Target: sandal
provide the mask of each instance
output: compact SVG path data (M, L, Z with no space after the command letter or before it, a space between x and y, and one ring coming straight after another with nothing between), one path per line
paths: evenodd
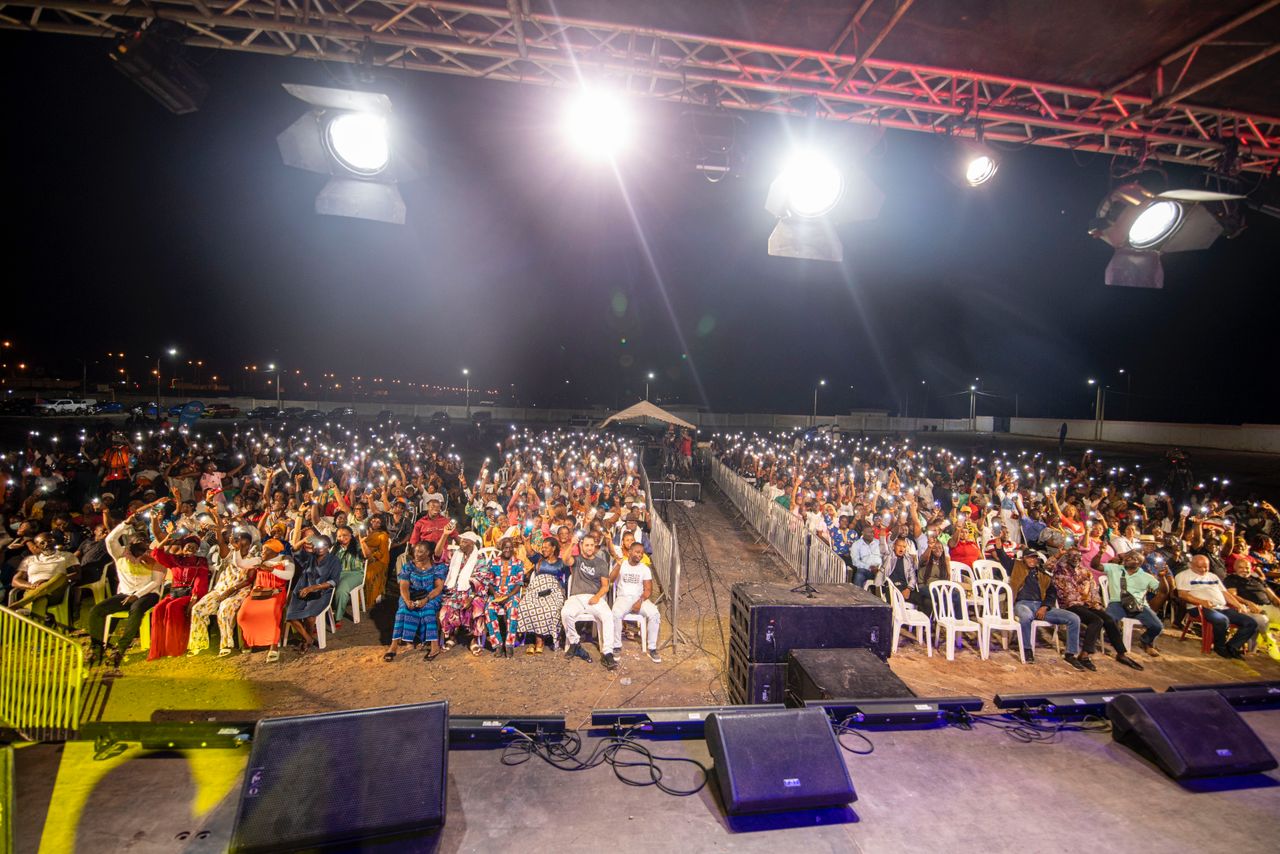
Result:
M279 651L277 648L273 648L268 651L266 659L267 663L273 663L279 661Z
M218 657L226 657L231 655L235 651L231 648L221 648L218 653Z
M477 643L473 643L470 647L470 652L475 656L479 656L484 649Z
M396 657L396 653L391 651L387 651L382 657L383 662L392 662Z
M439 651L435 652L428 652L424 658L424 661L429 662L434 660L439 657L442 653Z
M535 654L535 647L531 645L525 646L525 651L527 655L531 655Z

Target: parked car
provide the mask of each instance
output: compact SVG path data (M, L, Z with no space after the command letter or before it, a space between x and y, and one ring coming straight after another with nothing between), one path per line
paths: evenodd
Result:
M357 414L355 409L351 407L338 407L329 411L327 418L332 421L337 421L356 418Z
M316 422L326 419L325 413L317 409L318 410L304 410L297 414L296 418L301 421L306 422Z
M226 404L210 404L203 412L202 417L207 418L234 418L241 415L241 410L237 407Z
M156 404L153 402L147 402L149 403L136 405L130 409L130 414L136 417L143 417L151 419L155 419L156 415Z
M36 405L37 412L44 415L69 415L78 414L81 410L80 404L76 400L65 398L42 401Z
M477 425L486 424L492 421L493 413L487 410L473 410L471 417L472 422Z
M450 426L450 416L445 411L437 411L430 416L430 425L434 427L442 427L446 428Z
M247 418L255 420L274 420L281 417L282 411L273 406L262 406L251 409L246 415Z
M280 417L286 419L295 419L301 416L306 410L302 407L288 407L280 411Z
M30 416L36 414L36 401L32 398L7 398L0 405L0 414L11 416Z
M96 404L93 408L94 414L114 414L123 412L124 408L123 404L117 401L105 401Z

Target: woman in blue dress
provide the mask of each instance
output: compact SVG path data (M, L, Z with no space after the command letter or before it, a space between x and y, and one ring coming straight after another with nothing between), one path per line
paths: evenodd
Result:
M285 617L289 624L302 638L298 646L299 653L303 653L316 644L316 618L321 617L329 607L342 573L342 562L331 550L333 544L327 536L319 535L309 541L309 547L295 555L296 571Z
M412 557L404 563L397 575L400 600L394 623L390 648L383 656L383 661L392 662L403 647L411 648L425 642L430 646L425 660L430 661L439 656L438 631L438 616L448 567L444 564L436 564L433 559L431 545L425 541L412 545Z

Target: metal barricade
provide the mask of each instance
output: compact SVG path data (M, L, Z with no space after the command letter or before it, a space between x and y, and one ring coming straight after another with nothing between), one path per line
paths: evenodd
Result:
M826 542L806 531L802 518L766 498L764 494L712 456L710 462L713 479L746 520L773 548L799 579L804 579L807 562L809 580L816 583L841 583L847 580L847 567Z
M59 740L72 737L79 728L81 709L81 692L85 673L84 652L79 643L28 618L7 609L0 608L0 719L32 740Z
M669 644L674 648L678 641L678 619L681 563L677 536L675 530L657 512L648 475L642 465L640 470L649 522L649 535L652 552L653 574L664 597L667 610L666 619L670 628Z

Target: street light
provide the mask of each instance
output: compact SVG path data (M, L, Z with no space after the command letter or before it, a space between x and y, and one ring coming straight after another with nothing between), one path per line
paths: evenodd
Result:
M276 397L276 408L278 412L281 407L281 370L275 363L268 363L266 371L275 373Z
M820 379L815 387L814 392L812 426L816 425L817 408L818 398L818 389L826 385L826 379Z
M156 363L156 418L157 422L162 421L161 410L161 390L162 386L161 377L161 356L157 356ZM177 348L169 347L166 352L171 357L175 357L178 353Z
M462 374L464 375L466 387L465 398L466 412L466 416L470 418L470 393L469 368L462 368Z
M1087 384L1096 388L1096 392L1094 408L1095 418L1095 441L1100 441L1102 437L1102 430L1105 417L1105 407L1107 386L1093 378L1088 378Z
M649 385L651 381L655 380L655 374L652 372L648 372L646 376L645 389L645 400L648 401L649 399Z

